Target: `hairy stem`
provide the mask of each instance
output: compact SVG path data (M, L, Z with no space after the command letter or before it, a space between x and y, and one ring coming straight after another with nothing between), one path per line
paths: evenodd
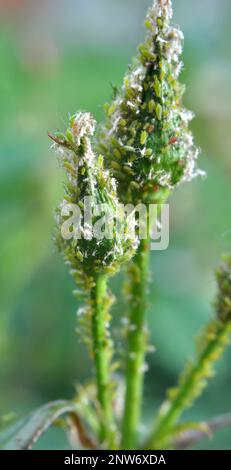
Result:
M105 444L111 449L113 446L113 437L114 433L113 426L113 422L112 399L110 391L110 346L107 331L107 313L106 309L107 293L107 276L98 274L95 279L95 285L92 289L91 294L92 316L92 329L93 349L96 379L98 401L100 405L101 424L100 437L100 441Z
M199 395L206 384L206 378L211 377L213 372L212 365L221 355L228 341L230 330L230 324L217 322L215 331L210 337L208 336L206 345L203 349L198 359L197 363L188 368L182 376L178 386L175 390L173 398L166 402L161 409L152 434L147 446L148 449L156 449L168 447L171 440L171 431L185 409L190 406Z
M148 272L149 260L149 244L147 240L142 240L132 263L130 270L131 293L128 334L128 350L126 376L126 391L124 413L122 431L122 448L127 449L132 449L136 448L136 442L137 430L139 425L142 399L143 380L144 370L144 360L146 348L145 316L146 304L146 296Z

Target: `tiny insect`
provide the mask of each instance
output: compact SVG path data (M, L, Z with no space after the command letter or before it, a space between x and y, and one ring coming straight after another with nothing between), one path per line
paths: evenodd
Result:
M159 185L155 184L154 186L153 184L153 190L154 192L158 192L159 188Z
M173 137L171 137L168 143L170 145L175 144L178 140L179 139L175 136Z

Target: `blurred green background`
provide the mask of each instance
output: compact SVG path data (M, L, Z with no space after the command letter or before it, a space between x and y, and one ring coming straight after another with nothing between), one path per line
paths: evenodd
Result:
M0 227L0 379L1 383L0 415L13 411L20 415L49 400L72 397L75 383L87 380L92 372L86 350L75 334L77 302L72 295L73 282L60 256L55 251L52 240L54 207L63 195L63 176L60 172L46 132L63 126L68 112L90 110L99 121L103 116L103 104L112 95L110 83L120 85L124 73L144 33L143 21L145 12L152 0L46 0L0 0L1 31L0 36L0 206L1 210ZM163 398L166 387L173 385L187 357L193 354L193 342L198 330L210 319L215 291L214 270L222 253L230 250L231 232L230 204L231 200L231 139L230 135L231 115L231 95L230 26L231 4L229 0L175 0L175 23L180 24L185 34L184 69L181 79L188 85L184 103L197 114L192 124L197 144L202 148L200 165L207 173L207 180L199 179L176 190L171 200L170 246L166 252L152 252L152 276L149 294L149 322L152 342L158 347L156 353L149 356L149 371L146 375L145 392L144 422L148 421ZM193 409L185 413L185 419L205 419L231 410L231 382L230 369L231 351L228 350L217 368L217 375ZM41 439L36 448L45 449L69 448L62 431L51 430ZM231 448L231 430L226 430L218 433L212 441L203 441L199 448L222 449ZM118 293L119 301L112 310L117 334L126 306L120 296L122 275L112 281L112 288Z

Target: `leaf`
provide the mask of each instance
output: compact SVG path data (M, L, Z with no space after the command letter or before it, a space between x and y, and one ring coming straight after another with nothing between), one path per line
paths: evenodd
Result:
M204 437L212 437L214 432L227 427L231 427L231 413L224 415L218 416L205 423L185 423L187 424L180 427L174 429L179 431L179 433L176 437L174 441L174 448L179 449L185 449L192 446L197 443L201 441Z
M63 414L76 413L78 408L76 403L63 400L56 400L58 401L50 402L34 411L22 420L18 421L2 431L0 431L0 444L3 444L2 449L7 450L26 450L31 448L32 446L47 429Z
M199 431L208 435L209 436L211 435L211 431L207 423L205 422L201 422L197 423L193 422L185 422L187 423L182 423L176 426L171 430L171 434L175 435L179 435L184 433L188 431L193 431L191 430Z

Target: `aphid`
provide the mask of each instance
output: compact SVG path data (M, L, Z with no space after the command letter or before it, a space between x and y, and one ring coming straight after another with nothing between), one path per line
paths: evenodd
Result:
M135 190L139 190L140 188L139 184L135 181L132 181L130 184L130 188Z
M161 85L156 75L154 77L154 82L153 86L156 96L159 97L161 96Z
M153 190L155 193L159 191L159 185L155 184L154 186L153 184Z
M129 77L125 77L124 81L124 85L127 90L130 86Z
M151 30L152 29L152 25L150 21L147 19L144 23L144 24L146 28Z
M178 140L179 139L175 136L174 136L172 137L171 137L168 143L170 145L171 145L177 142Z
M162 115L162 108L160 104L158 103L156 106L156 115L159 121L160 119L161 121Z
M120 171L121 171L121 167L118 162L114 161L111 161L111 165L113 169Z
M124 150L125 150L129 152L134 152L135 150L135 148L128 145L126 145L124 146Z
M64 160L63 166L67 169L71 176L72 175L74 178L76 175L76 174L75 170L69 162L65 161Z
M123 168L126 173L132 176L136 175L135 174L134 170L132 170L129 166L125 165L124 164Z
M70 123L72 131L73 134L76 135L78 134L78 125L77 120L73 119L75 118L71 116L70 119Z
M83 258L83 254L79 251L76 252L76 257L78 258L80 262L83 262L84 256Z
M109 117L113 114L116 108L116 101L115 103L111 103L113 104L108 108L107 112Z
M141 145L145 145L145 144L147 140L148 135L146 131L142 131L140 138L140 141Z
M146 149L145 154L145 156L150 157L153 153L152 149L151 148L147 148L149 149Z
M148 103L148 108L150 113L154 113L153 112L155 108L155 104L154 100L150 100Z
M116 158L121 159L121 155L120 151L116 148L116 150L115 148L113 153Z
M147 129L148 133L150 133L150 134L154 131L155 127L154 125L149 125L149 127Z
M99 155L98 158L98 162L100 167L103 167L104 161L104 157L101 155Z
M126 120L122 118L121 120L120 118L119 124L121 127L125 127L126 125Z

